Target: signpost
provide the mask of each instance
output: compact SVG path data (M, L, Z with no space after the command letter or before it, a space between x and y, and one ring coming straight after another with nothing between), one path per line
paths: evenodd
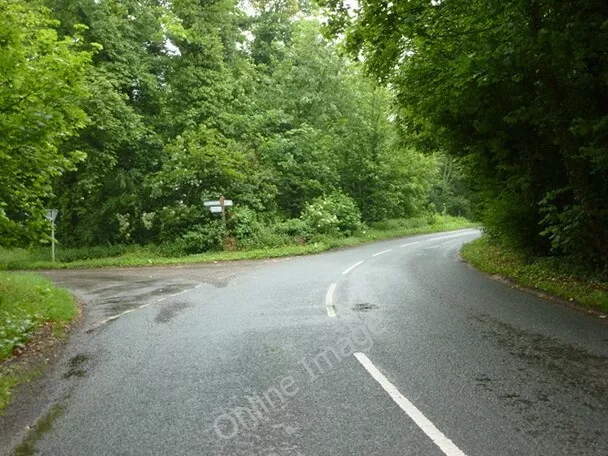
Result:
M51 231L52 229L51 238L52 261L53 262L55 262L55 241L56 243L55 236L55 220L58 214L58 210L56 209L47 209L46 212L45 216L51 223Z
M223 226L225 232L226 226L226 221L225 208L229 206L233 206L233 201L225 199L222 195L219 200L204 201L204 206L208 207L211 213L221 213Z

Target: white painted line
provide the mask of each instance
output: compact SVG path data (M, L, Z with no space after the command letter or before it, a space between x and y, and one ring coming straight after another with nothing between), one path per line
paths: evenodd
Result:
M425 250L434 249L438 248L442 246L450 243L454 241L455 240L450 240L433 246L426 247Z
M429 420L406 398L402 395L392 383L377 369L365 354L358 352L353 354L357 359L370 374L383 388L399 406L420 428L442 451L446 456L467 456L448 438Z
M345 270L342 274L345 275L347 274L355 268L363 263L365 261L359 261L350 267Z
M326 306L333 306L333 295L337 286L337 284L336 283L332 283L329 288L326 294L325 301Z
M117 319L122 316L140 309L146 308L152 304L152 302L147 303L132 309L127 310L123 312L105 319L100 322L92 327L91 330L103 325L109 322ZM202 286L204 284L201 284L174 294L168 296L169 297L174 297L181 294L191 291ZM161 302L167 299L167 296L158 298L155 302Z
M438 240L451 238L469 235L473 234L473 232L463 232L465 233L460 233L456 234L441 236L429 239L428 241L433 241Z
M375 257L389 252L393 250L392 249L389 249L382 251L372 255L372 257Z
M415 241L417 242L412 242L404 244L403 244L399 247L403 247L401 248L408 246L417 244L421 241Z
M333 305L333 295L337 286L337 284L336 283L332 283L329 288L326 294L325 299L325 303L326 309L328 316L332 318L336 316L335 308Z

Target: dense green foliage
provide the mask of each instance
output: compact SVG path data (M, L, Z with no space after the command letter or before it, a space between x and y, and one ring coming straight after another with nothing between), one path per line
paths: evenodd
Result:
M23 243L38 238L46 229L43 217L42 200L52 195L52 180L74 166L83 156L77 149L61 150L60 145L84 125L86 117L80 106L85 95L84 74L90 54L82 50L82 39L79 35L59 37L55 27L59 24L50 18L49 11L35 1L27 3L13 0L0 0L0 177L0 238L3 243Z
M58 251L56 262L51 262L48 248L8 249L0 248L0 270L62 269L187 264L196 264L209 262L271 258L319 253L332 249L359 245L371 242L416 234L422 234L446 231L472 227L476 225L464 218L432 214L424 216L402 219L396 219L373 223L354 236L334 235L317 235L311 240L309 228L300 219L292 219L269 226L247 222L247 227L254 227L255 231L247 233L239 250L208 251L203 253L184 256L179 245L169 244L149 244L144 246L133 244L117 244L105 246L63 248ZM239 215L245 211L239 211Z
M226 249L275 247L312 242L323 236L351 236L364 229L364 224L434 213L468 215L470 211L454 162L437 154L424 155L404 141L393 111L391 91L363 74L359 64L349 62L331 41L323 38L317 12L311 4L273 0L259 0L242 10L234 0L161 2L157 0L39 0L27 6L20 0L1 0L5 39L0 44L2 73L9 85L0 94L3 133L0 145L2 179L15 179L0 189L0 238L3 246L28 246L48 239L48 224L41 215L44 205L59 208L58 235L61 248L115 245L154 245L166 256ZM226 228L202 203L223 195L235 201L227 216ZM26 104L10 84L24 91L40 91ZM35 65L13 65L32 57Z
M482 206L484 223L489 233L510 243L542 254L551 251L576 257L579 261L603 267L608 266L608 53L608 3L604 0L536 0L406 1L361 0L358 11L349 10L350 1L326 0L331 12L330 29L335 34L344 33L346 45L355 56L363 56L368 69L393 87L400 107L399 123L419 148L445 149L454 156L464 156Z

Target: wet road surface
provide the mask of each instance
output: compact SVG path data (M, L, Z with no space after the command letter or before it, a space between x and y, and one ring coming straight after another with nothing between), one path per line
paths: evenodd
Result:
M43 455L300 455L608 455L608 326L601 320L536 297L493 280L458 261L459 246L479 235L474 229L393 240L315 256L182 267L59 271L48 274L86 301L83 333L74 337L69 354L58 366L58 379L49 395L62 407L50 431L41 436L36 448Z

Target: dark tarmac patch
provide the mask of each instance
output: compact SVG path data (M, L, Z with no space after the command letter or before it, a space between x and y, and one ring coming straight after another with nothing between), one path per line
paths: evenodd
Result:
M120 314L128 310L134 309L156 298L167 296L187 290L194 286L191 284L171 284L161 287L150 289L152 283L147 281L145 282L136 282L108 288L102 290L99 294L89 301L89 309L96 315L95 319L100 320ZM155 285L159 281L154 281Z
M83 377L86 375L86 371L84 368L85 364L88 362L89 358L87 355L82 354L78 354L70 359L69 364L69 368L67 372L62 376L65 378L70 378L75 376L78 377Z
M509 354L513 362L514 378L509 381L489 375L480 375L474 380L479 387L514 409L527 425L516 428L520 432L536 438L549 430L559 428L564 433L571 450L568 454L576 454L575 448L587 447L592 455L595 448L601 448L603 444L601 438L590 429L580 429L577 423L593 413L603 417L608 411L608 357L593 354L579 348L538 333L521 329L488 316L478 316L473 319L479 323L487 343L493 345ZM564 403L570 404L568 408L563 407Z
M168 305L161 309L155 318L155 323L165 324L169 322L185 309L192 307L190 303L184 302L179 302L172 304Z
M355 311L361 312L365 312L379 308L376 304L372 304L368 302L363 302L361 303L357 303L351 308Z

